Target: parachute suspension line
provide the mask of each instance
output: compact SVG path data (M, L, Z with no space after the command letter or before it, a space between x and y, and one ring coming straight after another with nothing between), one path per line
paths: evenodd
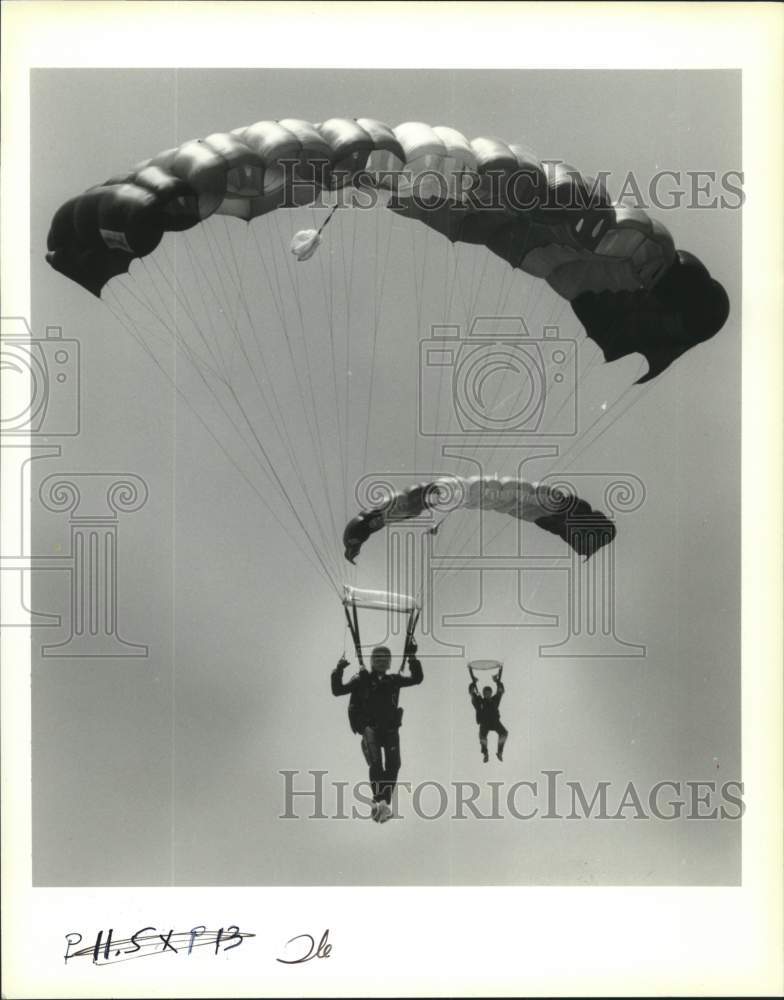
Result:
M295 299L299 318L306 364L306 375L310 395L318 448L316 457L324 484L329 519L332 526L332 541L338 566L341 566L340 535L339 522L341 505L339 499L333 496L333 480L328 477L325 463L327 454L322 435L322 427L324 423L324 415L318 403L313 381L313 364L310 348L313 338L308 338L302 305L302 296L301 273L285 254L286 266L295 294Z
M158 328L143 325L140 319L132 317L127 306L123 305L124 310L128 316L128 321L134 325L136 329L146 331L152 338L156 338L163 343L168 344L173 334L172 329L163 322L155 309L138 294L130 285L123 282L123 276L116 276L117 287L122 288L127 295L135 300L142 309L149 313L152 319L158 324ZM169 331L169 340L164 331ZM159 329L162 325L164 330Z
M237 343L241 341L238 323L238 308L244 304L247 312L247 306L244 301L240 275L234 272L227 261L224 249L219 241L210 218L198 231L209 253L213 268L223 299L216 293L210 281L209 285L218 310L222 317L234 317L234 322L229 324L229 328L232 332ZM192 261L200 256L193 253L190 246L189 233L186 233L186 244Z
M555 425L558 418L563 411L575 398L578 386L582 387L591 371L595 368L601 358L601 351L597 349L588 364L573 382L569 391L562 401L558 409L548 415L548 419L540 432L545 437L551 427ZM515 406L519 399L521 391L519 386L516 392ZM495 455L499 446L498 444L491 453L491 460ZM497 397L493 402L494 407L498 401Z
M505 291L509 274L515 275L515 269L510 267L507 271L503 272L503 278L499 287L493 316L503 316L508 299L514 285L514 281L509 281ZM473 474L480 450L483 446L481 435L474 442L471 454L464 457L464 462L468 464ZM463 542L457 554L458 556L462 554L480 530L480 525L474 521L472 529ZM436 535L441 526L446 520L450 513L454 513L454 509L447 512L435 526L429 530L429 534ZM489 474L489 467L497 452L499 445L495 444L488 459L483 460L488 467L483 474ZM496 389L491 409L495 408L501 391L501 383ZM435 572L444 574L443 579L457 571L456 567L452 570L436 570ZM459 529L459 523L461 519L457 520L451 541L457 542L456 533ZM517 393L518 397L523 388L518 386ZM498 534L507 526L502 524ZM485 273L483 268L482 277L483 283ZM476 298L472 308L476 309Z
M470 313L472 317L476 315L478 302L482 289L490 256L489 252L483 255L482 267L473 289L473 294L470 301L471 303ZM476 274L476 263L475 261L474 273Z
M197 280L196 284L202 307L202 313L207 319L210 325L212 336L208 342L215 344L215 356L220 359L220 364L224 380L229 381L229 370L220 348L220 339L211 310L208 306L204 293L203 282ZM200 262L195 261L188 240L183 240L193 270L195 274L197 266L201 267ZM162 248L163 253L172 274L176 274L176 259L174 263L169 259L168 249L164 244Z
M332 254L328 252L327 257L329 262L330 276L329 281L325 273L324 254L317 254L321 285L322 296L324 300L325 311L328 319L331 367L335 416L335 424L340 466L340 481L343 485L347 479L345 445L342 432L342 418L338 391L335 335L334 290L332 279ZM343 493L344 502L342 519L344 523L348 520L348 505L344 488ZM323 225L325 226L334 213L336 205ZM313 212L315 218L315 208Z
M461 268L463 272L459 286L461 303L463 310L462 325L464 332L470 328L472 318L471 314L472 290L476 273L475 246L459 243L459 252L461 259Z
M104 293L107 298L101 297L102 302L136 343L141 347L208 433L220 450L263 504L292 543L300 552L311 566L339 596L340 591L336 581L327 571L321 560L314 560L313 555L303 547L299 538L293 534L263 494L196 409L190 399L183 391L174 378L161 364L158 358L137 331L135 322L113 289L107 288ZM107 299L110 293L114 295L115 305L111 304Z
M472 308L473 296L472 289L475 282L476 270L476 261L468 247L458 242L450 243L454 254L454 262L449 299L449 320L456 320L460 339L465 338L470 332L472 324ZM437 426L442 426L441 422L442 398L445 373L444 369L448 368L446 379L448 386L455 369L442 365L439 371L438 400L436 413L438 422ZM456 416L455 401L451 392L447 396L447 414L445 420L447 434L452 432ZM441 466L444 459L443 450L439 455L439 436L435 434L433 443L434 453L433 467ZM473 261L470 272L466 274L465 260L466 252ZM457 289L459 301L455 300L455 289ZM453 308L458 312L456 318L452 313Z
M223 306L215 296L220 311L228 316L234 315L233 328L238 336L237 322L239 306L243 303L244 297L241 285L241 278L234 259L234 270L229 265L224 247L218 239L210 218L201 228L201 232L212 259L215 272L223 294ZM224 232L231 247L226 218L223 217ZM232 312L232 303L235 307Z
M326 481L323 463L322 449L317 442L318 433L314 428L314 424L317 420L312 390L309 399L312 406L308 407L306 397L293 347L292 332L283 307L277 304L284 301L283 288L277 262L277 254L272 250L271 255L272 271L268 267L257 236L254 230L254 236L261 261L267 277L273 300L276 304L282 332L297 388L297 392L316 464L320 469L323 483ZM325 550L334 562L336 571L336 578L340 578L339 563L337 552L336 529L331 531L327 525L323 525L314 510L314 516L322 534ZM297 299L297 306L303 338L305 338L305 325L300 303ZM294 456L295 450L290 448L293 463L300 478L304 479L302 472ZM310 497L310 490L304 487L306 496L312 508ZM282 240L278 224L278 237ZM293 285L293 280L289 272L289 277ZM273 384L273 393L277 399ZM278 401L278 409L282 411Z
M471 245L471 253L472 265L470 282L468 286L468 313L466 321L466 325L476 317L476 308L479 297L483 277L488 261L489 255L486 253L481 254L482 260L482 264L481 269L479 263L479 254L475 245Z
M589 440L585 441L582 434L562 456L557 456L550 469L555 468L577 449L574 458L580 457L591 447L650 391L654 384L655 380L651 380L642 387L604 427ZM585 432L586 436L604 419L610 415L636 387L635 384L630 384L612 405L609 410L601 412ZM641 375L644 367L644 362L640 370Z
M259 377L256 366L252 362L238 325L236 322L233 328L229 328L250 372L260 399L264 405L281 442L286 450L293 469L312 513L315 526L320 536L323 551L328 551L329 531L323 527L312 502L310 491L306 489L303 478L285 421L282 417L280 404L273 380L269 380L270 389L276 406L272 406ZM229 377L224 382L255 443L257 449L260 445L260 439L245 406L236 391ZM254 325L244 293L239 299L245 310L253 339L265 372L267 367L261 342L254 334ZM269 477L280 480L272 467L272 462L265 450L264 456L272 471L265 469ZM223 288L217 257L213 254L213 260L220 283ZM215 295L219 310L226 315L229 307L228 301L226 310L221 308L220 299ZM332 571L335 580L340 579L335 560ZM246 440L234 423L250 451L254 452L253 444ZM286 500L290 507L295 507L291 497L286 490ZM186 239L186 247L193 260L192 251ZM281 481L278 488L285 490ZM214 292L214 285L208 285Z
M171 293L175 304L190 321L201 343L212 361L212 365L204 365L216 379L225 385L229 383L230 375L220 348L220 338L216 333L211 311L204 300L201 282L197 282L201 292L204 305L204 314L208 319L213 331L213 338L208 337L186 297L178 288L176 260L172 263L164 247L165 257L172 276L165 275L157 256L151 257L151 262L156 269L164 284ZM174 328L175 339L186 357L193 363L193 358L198 356L179 331L179 326L175 321ZM151 284L163 299L154 278L146 264L146 259L142 259ZM187 238L187 234L183 234L185 246L193 269L194 259Z
M239 344L261 395L271 414L278 435L285 448L293 471L308 505L325 547L329 534L328 528L322 524L318 514L312 503L311 492L307 487L296 450L292 443L274 380L268 380L275 405L274 411L270 406L256 375L256 369L244 350L244 345ZM243 298L249 325L253 334L253 339L264 369L268 370L262 339L256 334L247 300ZM277 310L277 303L273 295L273 299ZM340 575L336 571L336 577Z
M160 311L156 309L148 292L144 291L139 294L133 286L118 276L118 285L143 308L147 310L156 322L162 327L164 332L158 331L148 331L152 336L156 336L168 347L179 342L181 350L195 366L194 358L199 358L199 356L189 345L183 344L177 333L174 317L168 321ZM167 308L159 290L155 284L149 271L145 266L149 281L162 301L165 310L171 315L171 311ZM213 369L209 363L200 357L200 363L210 371L216 378L221 379L221 374ZM129 321L137 325L129 312ZM165 338L165 333L169 333L169 341Z
M245 223L244 231L245 237L242 252L242 256L239 261L235 252L228 219L224 215L223 220L224 231L234 264L234 272L238 277L237 284L238 296L232 316L232 327L238 328L240 310L242 307L247 317L251 314L249 302L245 293L244 278L247 263L250 238L249 223Z
M332 532L332 548L340 565L340 554L338 544L340 534L331 487L331 482L328 476L325 461L326 450L321 431L323 421L320 418L317 397L313 381L313 366L309 344L311 340L307 332L307 326L302 306L302 292L300 272L290 260L288 254L283 255L294 295L305 357L305 369L316 439L316 459L321 473ZM283 243L283 237L278 220L276 219L279 237Z
M335 579L339 579L340 575L337 553L333 549L334 543L334 533L327 524L322 522L322 517L313 502L313 492L308 486L297 450L294 446L274 378L269 378L268 382L275 406L273 413L274 426L285 448L290 465L320 537L322 549L333 565ZM312 426L309 413L305 405L297 364L294 356L285 315L280 305L282 290L277 280L277 296L265 258L262 254L254 231L254 238L268 283L271 297L285 337L289 356L306 422L314 449ZM247 300L243 295L243 302L252 337L265 372L270 370L265 356L264 343L251 314ZM248 366L261 393L256 374L256 367L248 361Z
M278 490L305 534L317 558L335 589L339 592L338 583L339 575L328 569L322 558L321 552L301 518L265 447L259 438L253 425L233 386L229 382L226 387L247 427L247 429L255 442L256 448L251 447L231 413L227 410L224 402L207 379L199 366L195 365L194 369L201 379L204 385L212 394L221 411L239 436L245 443L260 469L266 476L271 485L277 485ZM179 394L184 395L177 384L176 375L176 353L175 355L175 375L173 382ZM224 454L230 455L224 447ZM261 462L262 456L267 465Z
M542 477L550 475L554 469L573 453L573 460L581 456L591 447L634 406L641 400L654 383L650 382L645 385L640 392L628 400L619 413L590 440L584 439L601 420L610 414L602 412L589 427L562 456L557 455ZM633 384L626 388L613 405L612 410L616 409L635 388ZM459 557L479 530L477 524L461 549L455 554ZM601 357L601 351L596 351L584 374L592 369ZM507 526L503 525L488 538L487 545L491 544ZM541 579L529 597L530 601L537 595L541 583ZM451 570L447 570L441 581L459 570L458 566ZM570 556L556 557L560 561L571 557Z
M427 269L427 263L430 231L429 227L425 227L425 235L421 270L417 260L415 231L414 227L410 227L412 246L411 259L414 272L415 302L416 317L415 322L415 338L420 343L423 337L422 323L425 276ZM412 422L413 430L412 469L415 475L418 473L418 403L417 392L419 383L416 377L411 380L414 387L415 396L412 411L414 418Z
M343 284L345 296L346 324L345 322L346 340L345 396L346 403L344 432L345 436L347 460L347 471L348 477L344 485L344 496L348 498L351 477L352 473L348 463L352 454L350 431L352 426L351 415L353 390L352 355L351 348L353 339L351 335L352 324L353 286L353 267L349 265L355 260L357 213L351 213L352 219L352 230L351 253L348 261L346 255L346 226L344 222L345 215L341 215L341 221L340 225L341 237L339 241L343 268ZM359 470L362 475L365 470ZM361 424L368 421L360 421Z
M180 294L175 276L176 268L172 267L172 277L168 277L164 272L157 257L152 257L151 262L167 291L171 292L175 315L169 310L172 322L172 331L176 342L193 364L193 358L198 356L182 337L175 313L179 309L190 320L204 348L212 361L207 367L220 381L227 382L228 376L222 356L212 348L210 341L196 318L185 297ZM166 302L145 257L141 261L150 284L155 290L162 302ZM160 322L165 322L161 315Z
M247 411L230 380L224 381L225 387L229 393L255 445L254 449L226 409L225 405L206 378L203 371L198 365L194 365L195 370L213 396L222 411L256 459L257 464L277 488L308 539L319 560L323 562L321 551L329 552L328 543L331 536L321 525L312 504L309 491L304 493L313 513L316 525L322 537L322 549L320 550L301 518L292 499L259 436ZM274 414L259 382L255 367L251 363L243 341L239 334L239 330L234 330L235 337L254 379L261 398L274 420ZM337 559L333 559L333 568L329 570L323 566L336 587L339 576ZM220 271L217 259L213 252L213 261L219 281L222 286ZM178 335L175 342L182 348L184 342ZM260 454L264 459L267 465L261 465ZM180 298L175 290L175 302ZM188 348L182 352L188 357ZM199 330L198 323L194 320L195 327ZM158 288L153 281L153 287Z
M486 257L477 281L476 272L476 258L474 258L474 265L471 283L470 307L466 308L466 303L464 298L465 318L464 329L466 333L468 325L475 316L481 292L485 285L487 262ZM496 297L496 304L492 315L501 316L505 307L513 286L513 282L507 282L508 273L504 272ZM473 472L476 458L482 445L481 439L475 439L471 455L464 458ZM426 533L435 536L454 509L446 512ZM440 417L443 367L439 372L439 383L437 413L440 422ZM463 552L479 529L475 526L472 532L465 541L457 555ZM434 440L431 463L435 470L437 456L437 440ZM496 405L501 389L500 384L496 389L495 396L491 408ZM454 274L455 278L458 271L459 257L456 251ZM454 286L453 281L447 316L451 313L451 305ZM419 596L421 600L424 588L424 579L420 585ZM448 574L453 571L436 570L435 572ZM497 449L497 444L490 455L491 461Z
M348 321L349 302L347 297L345 244L343 218L341 215L340 228L340 237L338 241L340 248L343 267L342 271L344 292L346 293L345 306L347 319L345 325L343 389L344 415L343 439L345 443L346 453L346 465L343 492L345 498L349 497L349 481L350 477L349 460L351 452L351 445L349 433L351 410L351 348L350 327ZM356 571L352 569L351 573L352 579L356 576ZM330 265L332 274L332 259Z
M340 557L336 538L337 528L330 485L324 462L324 446L321 434L321 425L313 382L312 367L305 317L302 306L302 293L298 272L294 264L294 272L288 257L284 252L285 270L294 298L302 343L308 392L304 391L293 347L293 329L289 333L289 325L286 320L284 307L279 313L291 365L307 425L316 465L320 473L327 505L327 524L325 528L328 549L335 562L338 577L340 577ZM273 252L271 256L281 304L285 301L277 260L277 254ZM279 245L285 244L279 218L273 212ZM306 397L311 407L306 406Z
M597 359L597 354L587 369L583 370L573 382L568 394L561 403L557 411L549 414L546 425L539 433L546 434L565 407L571 403L577 391L578 384L582 384L588 373L593 367ZM542 303L543 282L536 282L533 289L534 299L527 308L528 318L527 326L538 326L539 322L535 315ZM565 300L559 300L555 307L550 309L548 322L558 326L564 310L567 304ZM515 284L511 281L501 304L500 299L495 315L504 315L508 299ZM513 407L517 407L525 387L525 382L519 382L508 398L514 398ZM495 408L498 403L503 384L499 381L490 409ZM471 458L475 461L482 441L477 439ZM502 444L497 444L490 455L490 460L494 458ZM516 276L518 269L510 267L506 274ZM530 288L531 280L526 276Z
M199 234L202 242L206 245L213 263L213 271L205 267L201 255L193 245L194 239L189 231L184 234L183 242L194 276L200 275L196 282L205 311L210 319L210 325L214 332L217 345L216 349L220 352L223 336L223 331L227 329L233 335L235 342L240 340L239 319L239 309L242 301L241 292L233 297L236 308L232 314L229 302L222 302L221 296L215 286L213 274L224 288L215 257L208 245L206 229ZM222 353L227 382L231 380L231 370ZM222 318L231 316L231 321L227 324ZM217 310L215 318L218 324L212 319ZM212 305L206 299L210 296ZM232 349L230 344L227 350Z
M336 342L341 351L341 362L343 369L343 393L337 391L340 368L336 357L335 389L336 397L342 404L337 413L341 414L341 424L338 428L337 435L342 444L344 455L344 461L342 469L342 493L344 500L344 512L346 521L348 520L350 503L348 497L349 467L349 454L350 443L348 434L349 422L348 376L349 364L349 336L345 325L338 324L336 330L337 335ZM329 274L330 308L333 315L338 297L338 277L336 273L337 254L330 251L329 258ZM352 564L347 572L352 582L358 572ZM337 242L341 243L343 227L341 223Z
M346 288L346 330L347 344L353 343L355 338L352 334L352 326L354 314L354 269L357 258L357 224L359 217L358 212L351 212L351 248L346 265L345 241L342 245L345 274L347 283ZM370 403L366 399L359 424L362 429L363 442L367 440L368 429L370 422ZM355 469L353 488L358 478L365 475L365 468ZM346 452L349 457L354 453L347 438L346 441ZM348 497L348 491L344 491L344 496Z
M450 241L448 244L453 261L453 266L449 286L448 301L445 308L445 319L448 324L452 320L455 290L458 284L459 258L455 244ZM437 428L441 426L443 388L445 377L444 370L446 366L439 366L437 398L435 413L435 424ZM442 462L442 456L438 455L439 447L439 440L437 436L433 435L431 451L431 467L435 469ZM447 421L451 424L452 412L450 408ZM448 261L445 269L449 269ZM445 280L445 292L447 283Z
M391 224L387 227L387 238L385 252L381 270L380 289L378 278L378 270L380 258L379 245L380 212L376 211L374 215L375 229L375 250L376 272L374 276L373 328L370 364L370 380L368 398L368 420L364 435L364 441L362 453L362 463L360 468L363 473L366 471L368 446L371 433L371 423L373 412L373 399L375 383L375 365L378 337L384 294L386 286L387 268L393 231Z
M258 335L244 288L244 272L238 269L225 218L224 226L235 263L234 271L227 265L225 254L220 249L220 255L226 267L227 275L236 292L235 298L236 306L234 314L234 322L231 328L237 345L240 349L247 365L252 374L260 395L275 422L275 428L279 436L285 443L292 465L296 465L295 452L290 441L275 387L274 380L268 379L277 410L277 415L272 409L257 377L255 367L251 362L239 328L239 310L243 309L246 317L251 338L255 345L265 371L268 370L261 340ZM227 300L226 307L227 313L232 308ZM213 253L213 258L217 264L217 259ZM221 286L226 289L221 279Z
M545 429L541 433L546 433L562 411L571 401L577 390L577 386L583 382L587 374L595 365L602 353L597 350L588 366L573 383L569 393L555 413L550 415ZM463 542L456 554L458 557L463 554L481 529L481 521L476 519L463 539ZM498 451L503 446L503 442L496 442L491 448L489 455L485 460L485 474L490 474L490 466ZM565 307L566 303L561 301L555 309L551 308L549 320L554 323L558 323ZM475 442L471 456L466 457L473 471L479 450L483 445L480 437ZM486 542L489 546L509 526L502 523ZM503 302L496 311L496 315L503 315L508 297L514 285L510 283ZM443 575L442 580L459 571L459 566L449 570L441 570L436 572ZM542 287L537 287L535 290L536 308L541 304ZM491 404L491 409L495 407L503 384L499 383L496 390L494 398ZM516 397L515 406L525 386L521 383L513 393ZM529 318L528 325L532 324L533 320ZM509 268L512 272L517 270ZM440 527L441 521L436 528Z
M507 287L507 280L510 274L515 275L517 270L509 266L502 274L502 278L491 316L504 317L509 297L514 286L514 282L510 280ZM462 457L461 462L470 469L469 474L474 474L480 449L484 448L483 435L477 435L471 445L469 454ZM490 404L490 411L494 410L499 401L499 397L503 387L503 380L501 380L496 387L493 398ZM515 406L518 402L524 386L519 382L508 398L515 396ZM487 466L494 459L500 446L496 444L489 456L483 458ZM472 309L472 313L476 312L478 299L474 298ZM482 274L482 282L484 282L484 268ZM485 268L487 263L487 258L485 258ZM488 469L485 474L489 474Z

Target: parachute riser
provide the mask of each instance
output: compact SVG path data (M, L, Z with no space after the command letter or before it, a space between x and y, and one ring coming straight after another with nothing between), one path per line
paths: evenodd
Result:
M409 613L408 623L407 628L403 654L398 673L403 671L409 652L410 644L413 638L415 629L420 617L421 609L417 608L412 608Z
M351 634L354 645L357 658L361 668L365 668L362 651L356 605L352 603L352 613L350 613L348 604L344 602L343 606L349 630Z
M413 601L411 598L395 594L391 595L370 591L358 591L353 588L346 586L344 590L343 606L347 624L351 634L360 668L366 669L364 661L358 615L358 606L378 609L395 610L399 613L407 612L407 626L402 660L398 672L402 672L409 654L410 647L421 612L421 607L418 601Z

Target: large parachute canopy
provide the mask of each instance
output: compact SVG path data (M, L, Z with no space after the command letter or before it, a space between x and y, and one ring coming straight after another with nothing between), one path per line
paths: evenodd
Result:
M481 245L513 266L546 281L571 307L608 362L639 351L650 365L643 382L661 373L681 354L717 333L728 317L729 303L724 289L691 254L676 250L668 230L640 210L613 205L603 188L564 163L545 165L522 146L486 136L470 140L455 129L410 121L394 128L370 118L335 118L315 125L299 119L267 120L168 149L66 201L55 214L49 231L47 259L52 266L98 296L110 278L127 272L133 260L153 253L165 232L189 230L215 213L250 220L283 207L314 203L322 191L352 186L391 191L390 208L400 216L417 220L452 241ZM312 233L294 251L302 260L314 253L319 237Z

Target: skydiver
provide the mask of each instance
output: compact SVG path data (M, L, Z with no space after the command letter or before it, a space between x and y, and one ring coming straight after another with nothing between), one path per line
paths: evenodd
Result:
M477 679L473 670L470 666L469 671L472 679L468 689L475 712L476 721L479 726L479 736L480 746L484 762L488 763L488 733L492 731L497 733L498 739L496 755L499 761L503 759L503 750L509 731L501 724L499 709L500 702L505 690L501 680L502 668L493 676L496 686L495 695L490 685L483 687L481 697L478 692Z
M391 800L401 763L399 735L403 712L398 706L400 688L421 684L423 677L422 665L416 655L418 645L411 636L404 654L411 674L388 674L391 663L391 651L385 646L375 647L371 654L370 671L363 667L345 685L342 680L343 672L349 661L341 657L331 675L331 689L334 696L350 694L349 717L352 729L361 736L361 748L369 770L369 777L373 793L372 819L382 824L392 817Z

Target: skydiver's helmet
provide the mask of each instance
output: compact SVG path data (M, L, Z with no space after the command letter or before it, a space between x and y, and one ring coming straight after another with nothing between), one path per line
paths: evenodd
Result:
M372 672L384 675L389 669L391 665L391 652L389 648L384 646L377 646L372 650L370 662Z
M482 690L483 697L488 699L492 697L493 691L490 686L485 686Z

